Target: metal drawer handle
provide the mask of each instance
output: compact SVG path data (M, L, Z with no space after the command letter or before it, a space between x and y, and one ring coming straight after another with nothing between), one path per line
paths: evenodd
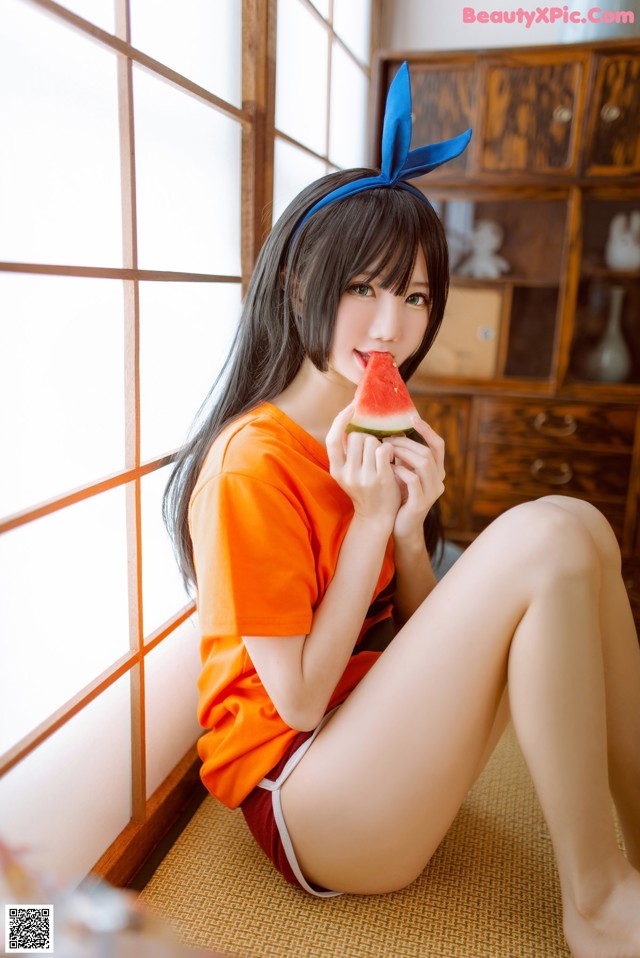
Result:
M553 117L557 122L565 124L570 122L572 119L572 111L569 107L562 105L558 105L553 112Z
M600 115L603 121L607 123L615 122L621 116L621 109L616 104L608 103L601 108Z
M576 419L572 415L567 415L553 419L543 412L537 415L533 422L533 427L540 435L555 437L566 437L574 434L577 430L578 424Z
M538 458L531 465L530 472L534 480L543 484L556 486L568 484L572 479L574 474L571 465L565 461L556 466L549 466L543 459Z

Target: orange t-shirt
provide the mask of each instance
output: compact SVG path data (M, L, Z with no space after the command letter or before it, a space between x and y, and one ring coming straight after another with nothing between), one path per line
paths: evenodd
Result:
M281 758L296 732L279 717L254 668L241 637L247 635L293 636L310 633L314 612L333 577L341 545L353 514L352 501L330 475L326 449L275 406L265 403L233 422L215 440L204 463L190 502L190 527L197 578L202 662L198 718L207 732L200 738L201 776L206 788L229 807L236 807ZM343 701L375 661L379 653L356 648L370 627L393 613L394 564L390 539L370 607L353 654L328 704L328 710Z

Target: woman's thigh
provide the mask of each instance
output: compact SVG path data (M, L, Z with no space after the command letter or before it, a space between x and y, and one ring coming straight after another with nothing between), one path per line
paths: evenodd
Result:
M422 871L449 828L505 720L498 716L506 685L510 643L544 563L535 563L535 554L544 560L550 539L577 531L578 522L552 504L529 503L504 514L470 545L322 731L301 763L282 788L283 812L304 873L315 883L337 890L365 893L389 891L406 885Z

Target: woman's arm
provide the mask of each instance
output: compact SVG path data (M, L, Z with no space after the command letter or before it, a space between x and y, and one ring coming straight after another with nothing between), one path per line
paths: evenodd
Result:
M394 555L396 575L396 587L394 603L394 617L398 626L402 626L413 614L437 583L426 547L422 527L418 533L412 540L398 541L394 536Z
M349 407L336 418L327 438L331 474L352 499L354 515L343 540L334 575L315 613L311 630L308 635L289 637L245 636L244 640L249 656L279 714L291 727L301 730L313 729L323 716L331 696L348 663L374 593L386 548L401 500L400 490L391 466L392 448L363 433L344 434L353 409Z
M334 576L315 613L311 630L307 636L283 637L244 637L245 646L265 688L282 719L290 726L301 731L315 728L324 714L330 698L348 663L374 592L391 528L354 516L343 541Z
M444 490L444 441L429 425L417 417L414 421L414 427L424 440L424 445L406 437L394 437L384 441L394 449L394 471L401 488L402 503L395 520L393 533L396 573L395 618L400 626L407 621L434 587L436 582L424 538L424 521L428 512Z

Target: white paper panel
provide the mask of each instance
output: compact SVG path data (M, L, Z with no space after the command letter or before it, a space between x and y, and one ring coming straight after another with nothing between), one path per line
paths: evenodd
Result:
M142 283L140 289L141 358L140 363L141 389L141 446L143 461L182 445L200 405L208 393L227 355L238 321L240 310L241 286L233 284L190 283Z
M6 467L0 474L0 515L10 514L114 472L124 467L124 412L123 295L121 282L103 280L0 273L0 444L6 455Z
M113 34L115 31L115 5L114 0L64 0L61 5L92 23Z
M124 490L119 488L92 498L1 535L0 540L0 580L2 584L0 620L0 752L7 749L58 708L128 650L127 569Z
M143 600L143 619L145 637L150 634L189 602L191 598L184 587L173 552L169 536L162 520L161 510L163 493L171 471L170 465L141 479L142 517Z
M274 187L273 210L273 222L274 224L287 206L304 187L315 180L325 175L327 168L326 164L302 150L281 139L276 136L274 150Z
M198 619L194 616L182 625L146 657L145 664L147 767L147 796L151 795L159 786L193 745L202 732L197 720L197 680L200 670Z
M23 0L3 0L0 39L0 126L2 133L0 148L0 260L109 266L122 265L122 244L116 62L116 55Z
M134 66L134 80L139 266L143 268L240 275L240 214L241 124L225 116L206 104Z
M329 16L329 0L310 0L314 6L326 20Z
M83 878L130 820L131 769L129 676L124 676L59 730L0 780L0 837L11 844L29 849L28 864L49 875L59 884L75 884Z
M335 41L332 56L330 141L329 154L332 161L340 167L366 166L367 146L366 142L368 114L368 80L363 72Z
M333 22L334 30L362 63L368 64L370 60L371 30L371 0L334 0L333 7Z
M326 127L328 38L326 28L300 0L278 0L277 33L276 102L275 120L276 128L314 151L324 155L326 151Z
M236 0L183 0L179 5L173 0L130 0L132 45L171 67L175 71L237 106L241 106L242 92L241 64L242 60L242 4Z

